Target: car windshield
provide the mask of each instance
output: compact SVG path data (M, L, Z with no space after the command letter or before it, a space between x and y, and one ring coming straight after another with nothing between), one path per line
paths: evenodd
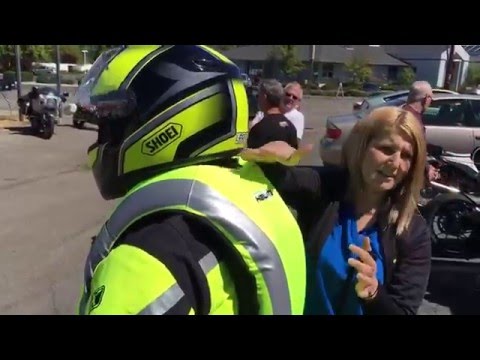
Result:
M369 109L370 107L370 105L368 101L366 100L364 100L361 105L360 110L361 111L365 111Z

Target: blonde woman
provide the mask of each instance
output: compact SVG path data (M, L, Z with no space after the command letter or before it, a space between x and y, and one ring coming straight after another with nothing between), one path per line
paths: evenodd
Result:
M266 173L276 171L276 175L269 178L278 179L274 185L280 192L286 203L297 211L297 218L307 243L309 266L309 272L306 314L367 314L416 314L426 291L430 271L431 245L428 229L416 206L424 179L426 147L422 129L413 115L407 111L394 107L383 107L373 111L367 118L356 124L343 149L343 166L336 168L314 168L293 166L309 148L296 150L282 142L272 142L258 149L246 149L241 156L245 159L258 161ZM279 162L285 165L281 170L273 170L269 162Z

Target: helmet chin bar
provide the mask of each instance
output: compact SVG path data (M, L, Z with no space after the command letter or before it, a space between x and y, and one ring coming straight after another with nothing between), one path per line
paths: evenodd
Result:
M118 148L112 146L108 144L99 145L97 158L92 168L93 174L98 188L102 196L106 200L110 200L124 196L128 190L124 177L118 174L117 170L118 164Z

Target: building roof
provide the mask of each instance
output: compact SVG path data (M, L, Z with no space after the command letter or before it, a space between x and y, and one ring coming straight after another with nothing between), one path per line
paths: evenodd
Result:
M343 46L341 45L315 45L315 61L325 63L337 63L344 64L349 62L355 57L366 59L370 65L408 66L407 64L387 54L382 47L373 47L366 45ZM248 46L244 46L222 52L223 54L234 61L265 61L270 55L275 45L252 45ZM311 55L311 45L296 45L297 55L301 61L310 61Z
M237 61L265 61L268 57L273 47L272 45L247 45L224 51L221 53L223 54L232 60Z
M470 55L477 56L480 54L480 45L462 45L463 47Z
M386 53L384 48L380 46L374 46L374 47L367 45L354 45L352 50L350 50L351 54L351 57L358 57L366 60L369 65L375 65L398 66L408 66L408 64Z

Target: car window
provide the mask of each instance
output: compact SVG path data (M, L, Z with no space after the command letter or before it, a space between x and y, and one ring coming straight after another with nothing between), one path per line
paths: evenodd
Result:
M468 126L465 110L468 105L467 101L462 99L444 99L440 100L434 100L428 109L423 113L422 119L425 125L438 126Z
M402 97L400 98L396 98L391 100L386 103L386 105L391 106L395 106L399 107L404 105L406 102L407 97Z
M384 96L384 101L387 102L393 101L402 98L402 99L404 98L406 99L408 95L408 91L400 91L402 92L397 92L390 94L389 94L386 96Z
M480 127L480 100L470 100L470 108L468 113L467 111L468 117L467 115L469 126L476 127Z

